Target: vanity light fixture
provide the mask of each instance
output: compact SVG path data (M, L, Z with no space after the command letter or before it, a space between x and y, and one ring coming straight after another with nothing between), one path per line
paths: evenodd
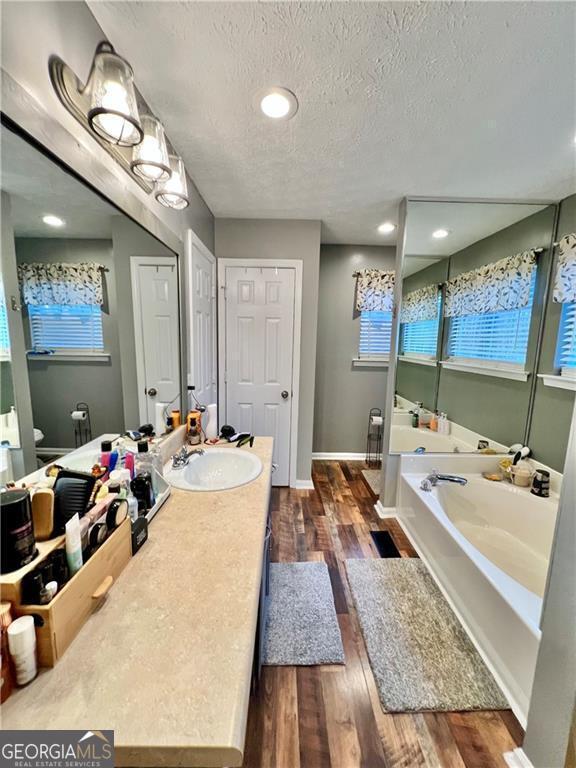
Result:
M132 147L139 144L144 136L139 117L135 92L133 71L129 63L115 52L111 44L105 41L98 45L86 88L90 101L90 108L87 115L89 125L96 134L110 143L124 147Z
M287 89L282 87L274 87L268 89L260 95L259 106L264 115L275 120L290 119L295 115L298 109L298 102L294 93Z
M156 187L155 197L160 203L166 207L178 210L186 208L189 204L186 175L184 165L181 158L174 155L169 155L169 164L171 171L171 176L167 179L158 183Z
M442 239L448 236L449 232L448 230L443 228L439 228L432 233L432 237L436 239Z
M53 227L62 227L65 225L65 221L59 217L51 214L47 214L42 217L43 223Z
M170 177L171 172L163 125L156 118L150 115L143 115L141 119L141 125L144 135L142 142L134 147L131 165L132 171L141 177L153 182L164 181Z
M378 232L382 234L389 234L395 230L396 229L396 225L394 223L390 222L384 222L378 226Z

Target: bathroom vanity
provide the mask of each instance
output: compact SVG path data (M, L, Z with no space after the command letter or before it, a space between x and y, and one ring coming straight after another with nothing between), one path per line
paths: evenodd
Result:
M253 449L246 449L262 461L263 471L252 483L225 491L191 492L175 489L151 524L149 540L128 564L99 611L93 614L59 663L52 669L44 669L30 685L16 691L2 707L3 729L114 729L116 766L238 766L242 763L254 658L271 479L272 439L257 437Z

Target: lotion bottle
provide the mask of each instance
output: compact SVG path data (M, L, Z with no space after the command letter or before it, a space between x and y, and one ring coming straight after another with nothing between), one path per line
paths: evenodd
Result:
M65 532L66 536L65 541L66 556L70 574L70 576L74 575L81 568L83 563L82 556L82 549L79 513L75 513L68 521L65 526Z

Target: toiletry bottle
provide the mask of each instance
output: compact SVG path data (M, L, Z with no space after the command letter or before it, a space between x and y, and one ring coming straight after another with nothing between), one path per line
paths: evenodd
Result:
M419 424L419 414L417 408L415 408L412 412L412 418L411 420L413 429L414 428L418 428Z
M173 420L172 416L168 416L166 420L166 428L165 433L168 434L174 431Z
M36 638L34 620L33 615L26 615L18 618L10 623L7 630L9 648L16 672L16 681L18 685L25 685L36 677L37 671L36 648Z
M174 428L179 427L181 424L181 417L180 410L175 409L171 411L172 423Z
M134 453L131 451L127 451L124 460L124 468L130 472L130 477L133 478L134 476Z
M158 443L153 442L148 444L148 452L151 458L152 464L157 473L161 477L163 477L163 467L162 454Z
M431 417L429 427L431 431L437 432L438 430L438 412L439 411L435 410Z
M446 435L450 435L451 431L451 425L446 413L444 413L444 420L445 418L444 425L444 434Z
M206 411L207 415L207 419L205 429L204 429L206 440L216 440L218 437L218 425L217 404L209 404Z
M149 448L148 441L144 440L138 441L138 452L134 458L134 469L135 477L146 472L151 474L153 465L151 456L149 452Z
M110 458L112 451L112 442L108 440L101 442L101 452L99 462L101 466L108 468L110 464Z
M68 521L65 526L66 539L65 540L66 555L70 576L72 576L81 568L83 563L82 556L82 548L80 524L80 519L76 512Z
M188 435L188 441L190 445L199 445L201 442L201 438L200 431L198 427L196 418L191 418L190 423Z

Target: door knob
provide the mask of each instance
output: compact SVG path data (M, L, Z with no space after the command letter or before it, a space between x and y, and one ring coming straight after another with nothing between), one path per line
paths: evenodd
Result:
M281 393L281 397L285 400L287 400L289 396L289 392L287 390L283 390Z
M157 394L157 389L153 387L151 387L150 389L149 387L147 394L152 397L155 397Z

